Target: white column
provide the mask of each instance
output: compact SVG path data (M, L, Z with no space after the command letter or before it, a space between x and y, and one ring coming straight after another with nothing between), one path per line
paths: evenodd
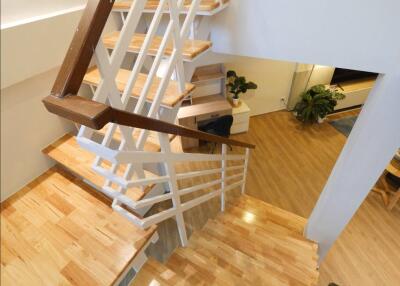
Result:
M305 232L306 237L319 243L320 262L324 259L330 248L356 212L395 153L396 149L400 147L400 70L390 74L380 75L375 86L371 92L341 154L309 219Z

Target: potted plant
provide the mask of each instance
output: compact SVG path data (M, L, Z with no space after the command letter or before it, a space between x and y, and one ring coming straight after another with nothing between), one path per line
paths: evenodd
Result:
M294 109L295 114L297 119L303 122L311 122L309 123L317 122L321 123L327 115L333 111L335 106L337 105L337 101L345 98L345 95L333 89L328 88L323 85L315 85L308 90L302 93L300 101L296 105Z
M238 106L240 101L239 95L242 93L246 93L248 89L257 89L257 85L254 83L250 81L251 82L246 82L246 78L242 76L237 76L236 72L232 70L231 70L227 72L227 77L228 81L227 86L229 91L232 95L232 101L234 106Z

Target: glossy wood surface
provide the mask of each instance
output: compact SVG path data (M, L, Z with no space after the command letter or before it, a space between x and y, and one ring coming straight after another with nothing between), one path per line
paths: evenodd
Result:
M183 44L183 49L182 54L184 61L192 61L196 57L210 48L213 44L209 41L195 40L185 40ZM139 53L142 46L145 40L146 34L135 33L133 37L129 46L128 51L135 53ZM120 36L120 31L115 31L110 33L103 37L104 44L107 48L112 49L115 47ZM155 36L151 44L149 49L148 54L154 56L157 54L163 38L162 36ZM174 49L173 42L169 42L165 50L164 55L169 56L171 55Z
M254 142L258 146L253 152L250 160L247 184L247 193L271 204L307 218L311 212L347 139L344 135L329 124L329 120L358 115L359 110L355 110L336 114L329 117L326 123L305 126L301 124L288 112L277 112L250 118L250 129L247 134L232 136L236 139ZM366 286L379 285L398 285L400 278L400 246L400 204L397 204L391 212L387 210L378 194L371 192L329 253L326 259L321 265L319 285L325 286L332 282L342 285L362 285Z
M317 262L317 244L304 238L302 234L306 221L305 219L248 196L243 196L230 202L225 213L221 213L214 219L209 220L202 230L195 231L191 237L187 248L179 248L175 250L165 265L160 264L153 260L149 261L138 275L132 285L292 285L316 285L318 279Z
M110 106L97 102L88 99L74 94L70 94L63 97L58 97L51 95L45 97L42 101L48 111L52 113L79 124L87 126L94 129L100 129L112 120L114 112Z
M359 110L333 114L325 123L308 126L301 125L291 113L283 111L258 116L250 118L250 128L248 133L235 135L232 138L257 144L257 148L251 152L246 190L249 195L306 218L310 215L337 158L347 138L328 123L330 120L359 114ZM400 252L400 204L397 204L391 212L387 210L378 194L371 192L330 252L320 268L319 286L327 286L331 281L341 285L365 285L369 286L382 285L397 286L400 275L400 256L396 254ZM161 261L166 261L179 243L179 238L174 221L170 220L159 224L160 239L156 245L150 247L149 253ZM213 200L188 211L184 215L189 233L203 228L208 219L218 215L220 206L219 199ZM178 172L200 169L211 169L219 166L208 163L177 164ZM179 183L182 188L214 178L205 177ZM157 205L154 209L161 209L162 205ZM241 151L234 147L235 152ZM178 152L180 146L175 146ZM203 152L209 152L206 147Z
M93 101L87 99L79 96L68 96L61 98L57 98L53 96L48 96L43 100L46 106L49 111L72 121L76 123L85 125L98 130L102 129L107 123L116 123L122 125L175 135L203 140L205 141L231 145L254 149L255 145L207 133L162 121L117 109L111 108L110 106ZM99 110L99 114L94 114L93 110Z
M185 90L181 93L178 88L178 82L171 80L169 83L165 93L162 100L162 105L169 107L173 107L177 104L190 93L194 90L195 86L189 83L186 83ZM101 77L100 72L97 68L91 68L86 74L83 80L83 83L95 86L99 85L101 81ZM123 69L120 69L115 79L118 90L122 93L127 85L128 81L131 71ZM132 90L132 97L139 98L140 94L144 87L147 79L147 75L145 74L139 73L137 80ZM161 79L156 76L153 82L147 95L147 100L151 103L156 95Z
M155 227L145 230L139 229L111 209L111 202L102 197L94 190L60 169L52 168L27 186L15 195L1 204L1 285L35 286L74 285L112 285L155 232Z

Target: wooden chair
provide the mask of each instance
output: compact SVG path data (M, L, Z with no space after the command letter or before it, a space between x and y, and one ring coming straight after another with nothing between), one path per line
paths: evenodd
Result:
M384 186L384 190L377 187L374 187L372 190L378 193L382 196L384 203L388 210L392 210L400 199L400 186L396 191L392 191L388 185L384 177L388 173L400 179L400 162L394 159L387 167L384 172L384 173L381 178L383 178L382 182Z

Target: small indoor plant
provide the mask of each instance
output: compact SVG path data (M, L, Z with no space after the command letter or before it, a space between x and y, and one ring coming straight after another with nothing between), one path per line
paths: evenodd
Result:
M227 72L227 77L228 81L227 86L229 91L232 95L232 101L234 106L238 106L239 104L239 96L241 93L245 93L250 89L257 89L257 85L251 81L247 82L246 83L246 78L242 76L237 76L236 72L232 70L231 70Z
M335 106L337 105L337 101L345 98L345 95L336 91L336 90L328 88L323 85L315 85L308 90L302 93L300 101L296 105L294 109L295 114L297 119L303 122L322 122L327 115L333 111Z

